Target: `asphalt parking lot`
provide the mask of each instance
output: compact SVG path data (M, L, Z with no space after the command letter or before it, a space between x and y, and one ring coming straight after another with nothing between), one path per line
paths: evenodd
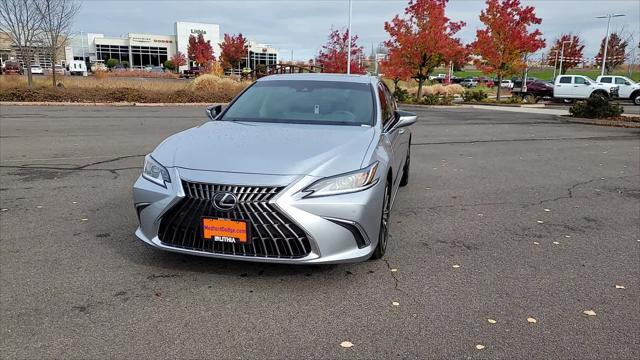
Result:
M130 189L140 172L143 159L165 136L205 121L203 109L195 107L0 107L0 273L1 285L0 358L525 358L635 359L640 358L640 132L636 130L561 123L554 116L456 108L416 109L421 118L413 128L411 183L400 191L392 213L391 240L384 261L317 267L270 265L216 260L156 251L134 238L136 219ZM354 344L350 348L341 347L343 340Z

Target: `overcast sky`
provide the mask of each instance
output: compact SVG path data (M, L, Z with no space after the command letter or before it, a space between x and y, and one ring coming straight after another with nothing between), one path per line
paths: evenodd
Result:
M280 49L280 59L288 60L293 49L295 59L310 59L326 40L331 27L347 28L348 0L273 0L253 1L247 0L225 1L141 1L129 0L113 1L85 0L75 23L75 31L103 33L109 36L120 36L130 32L169 35L174 33L174 21L185 21L220 24L221 34L242 32L246 37L261 43L271 44ZM606 19L595 19L595 17L611 12L620 13L627 16L612 19L612 30L623 29L628 33L633 33L636 45L640 39L640 0L523 0L524 4L535 6L537 15L543 19L540 26L548 45L562 32L578 33L586 42L585 57L592 57L596 55L600 41L606 32ZM402 14L408 0L353 0L352 32L359 36L358 45L364 46L366 55L370 53L372 45L388 39L382 25L396 14ZM446 10L447 16L456 21L465 21L467 25L458 33L465 43L473 41L476 29L481 26L478 15L485 6L484 0L451 0Z

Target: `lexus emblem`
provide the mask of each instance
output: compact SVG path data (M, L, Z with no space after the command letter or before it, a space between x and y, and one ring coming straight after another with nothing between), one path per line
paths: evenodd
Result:
M215 208L222 211L227 211L231 210L235 208L238 202L238 200L235 194L228 192L220 192L215 194L212 201Z

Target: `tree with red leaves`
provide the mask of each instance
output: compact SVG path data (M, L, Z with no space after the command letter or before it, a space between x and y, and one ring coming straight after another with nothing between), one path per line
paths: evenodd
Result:
M186 56L182 53L179 51L170 58L172 59L170 59L176 69L179 69L180 66L182 66L186 65L187 61Z
M329 35L328 41L322 48L318 56L317 60L323 67L323 71L329 73L347 73L348 35L346 31L342 32L333 29ZM353 74L364 74L366 70L357 59L363 58L363 47L358 47L356 42L359 37L356 35L351 38L352 45L351 50L351 61L350 72Z
M559 60L562 54L564 54L562 61L562 69L560 69L560 74L564 74L568 69L573 68L583 61L583 51L585 46L579 36L570 34L563 34L554 41L554 45L550 49L547 63L550 65L557 66L556 59L556 52ZM562 45L564 42L564 52Z
M616 66L623 64L626 58L626 48L628 44L628 40L623 40L618 33L614 32L609 36L609 40L607 46L607 57L605 61L605 68L607 73L608 73L615 69ZM599 52L595 59L598 65L602 65L602 60L606 39L606 37L602 39Z
M411 70L412 76L418 83L418 90L417 94L418 100L422 95L422 88L425 81L434 68L453 59L456 54L463 50L463 46L459 39L453 36L466 24L462 22L453 22L445 16L445 8L448 0L410 0L408 6L405 10L405 17L401 18L397 15L389 22L385 22L385 29L392 38L384 43L391 53L397 53L406 68Z
M476 31L476 41L470 45L475 53L483 58L476 60L476 65L485 74L493 73L498 77L497 98L499 102L501 93L499 84L504 77L518 72L526 67L523 57L527 53L532 53L544 47L545 42L539 29L529 32L528 27L533 24L541 24L541 19L535 16L535 8L530 6L521 7L520 0L486 0L487 8L480 13L480 20L487 27Z
M190 34L188 46L188 58L193 61L200 66L204 66L210 62L215 60L215 58L212 47L210 41L205 41L205 40L202 34L198 34L197 38Z
M413 74L411 69L407 67L405 62L403 59L401 54L394 50L395 51L389 51L387 58L380 63L380 70L384 77L393 81L394 87L393 92L395 93L397 90L399 81L406 81L410 79Z
M242 60L246 55L247 51L247 39L240 33L234 36L235 35L224 34L224 41L220 43L221 53L221 58L222 64L224 68L237 68Z

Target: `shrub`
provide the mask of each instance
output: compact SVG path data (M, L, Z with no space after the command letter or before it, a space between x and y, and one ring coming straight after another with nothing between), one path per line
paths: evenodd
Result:
M165 69L171 71L175 70L175 68L174 63L170 60L166 60L163 65Z
M106 61L106 65L108 69L111 69L117 65L118 65L119 61L117 59L111 58Z
M453 101L454 97L449 95L427 94L419 101L420 104L425 105L451 105L452 101Z
M591 118L603 118L620 116L624 111L623 107L620 104L611 102L606 99L599 97L592 97L584 101L578 101L569 109L569 113L574 117Z
M409 95L408 91L400 88L401 87L396 87L394 92L393 94L395 98L398 102L408 102L406 101L410 98Z
M445 91L447 95L452 96L456 95L460 95L464 93L465 89L464 87L458 84L451 84L446 86L445 87Z
M484 90L482 89L467 89L469 90L465 90L462 94L462 97L464 102L481 102L485 100L488 96Z
M128 61L122 61L121 64L124 68L128 69L130 66Z

